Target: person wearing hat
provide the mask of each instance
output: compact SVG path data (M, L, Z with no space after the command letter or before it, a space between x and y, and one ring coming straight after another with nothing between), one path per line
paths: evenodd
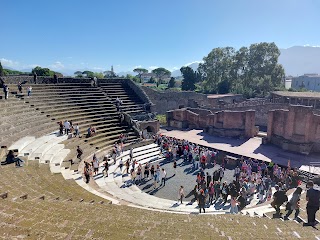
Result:
M308 188L306 196L307 204L306 208L308 217L308 222L303 226L312 226L314 227L316 223L316 213L319 209L320 191L314 189L314 183L313 181L309 181L307 184L307 188Z

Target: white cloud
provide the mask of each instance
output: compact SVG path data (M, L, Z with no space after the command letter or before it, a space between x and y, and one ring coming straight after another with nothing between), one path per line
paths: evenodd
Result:
M3 66L6 67L18 67L20 65L19 62L18 62L11 60L3 58L0 59L0 60Z
M191 62L184 65L184 66L188 66L192 64L196 63L200 64L198 63L203 63L203 61L193 61L195 62Z
M93 67L93 70L104 71L104 68L98 67Z
M135 65L132 69L132 70L138 68L142 68L142 66L140 65L136 66Z
M316 48L320 47L320 45L314 45L306 44L302 46L307 47L316 47Z
M179 69L178 67L173 67L170 71L172 72Z
M59 61L56 61L56 62L50 65L49 64L49 68L56 69L64 69L65 66Z
M157 66L151 66L147 69L152 70L153 70L160 67Z

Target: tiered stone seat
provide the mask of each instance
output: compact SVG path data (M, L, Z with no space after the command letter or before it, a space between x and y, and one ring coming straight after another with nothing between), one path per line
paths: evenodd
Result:
M128 86L124 83L101 82L100 84L101 88L102 89L106 92L108 97L113 101L115 101L118 96L121 100L122 100L123 104L121 107L122 111L123 111L130 114L140 114L145 113L143 105L144 103L136 93Z
M38 137L55 130L57 126L46 118L46 117L24 103L25 99L16 98L14 94L9 94L9 100L0 100L0 112L1 116L0 129L0 146L4 146L8 147L14 142L28 135L36 136Z
M132 129L121 126L119 124L118 114L112 102L106 98L104 93L97 88L93 88L88 84L59 84L57 85L33 85L33 90L32 97L27 100L30 105L55 121L61 121L68 120L79 124L81 133L86 135L86 129L90 126L95 126L97 130L97 134L95 136L85 139L85 142L97 148L104 148L115 142L121 133L127 133L129 136L128 141L134 140L136 136Z

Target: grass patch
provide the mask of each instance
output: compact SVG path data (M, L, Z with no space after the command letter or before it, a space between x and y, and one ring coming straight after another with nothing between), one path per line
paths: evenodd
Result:
M167 125L166 116L165 114L158 114L157 116L156 114L156 119L159 120L160 124L164 126L165 125Z

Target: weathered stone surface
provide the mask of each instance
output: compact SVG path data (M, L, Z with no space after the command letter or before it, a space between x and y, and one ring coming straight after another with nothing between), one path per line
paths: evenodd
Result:
M213 113L207 110L198 110L186 108L167 111L167 120L170 126L179 128L183 128L187 127L192 128L202 128L209 133L215 135L231 137L253 137L257 134L255 124L255 111L251 110L243 111L221 111Z
M313 113L312 107L304 106L291 105L288 110L273 110L269 112L268 119L268 141L283 148L283 149L307 154L311 152L320 152L320 115Z

